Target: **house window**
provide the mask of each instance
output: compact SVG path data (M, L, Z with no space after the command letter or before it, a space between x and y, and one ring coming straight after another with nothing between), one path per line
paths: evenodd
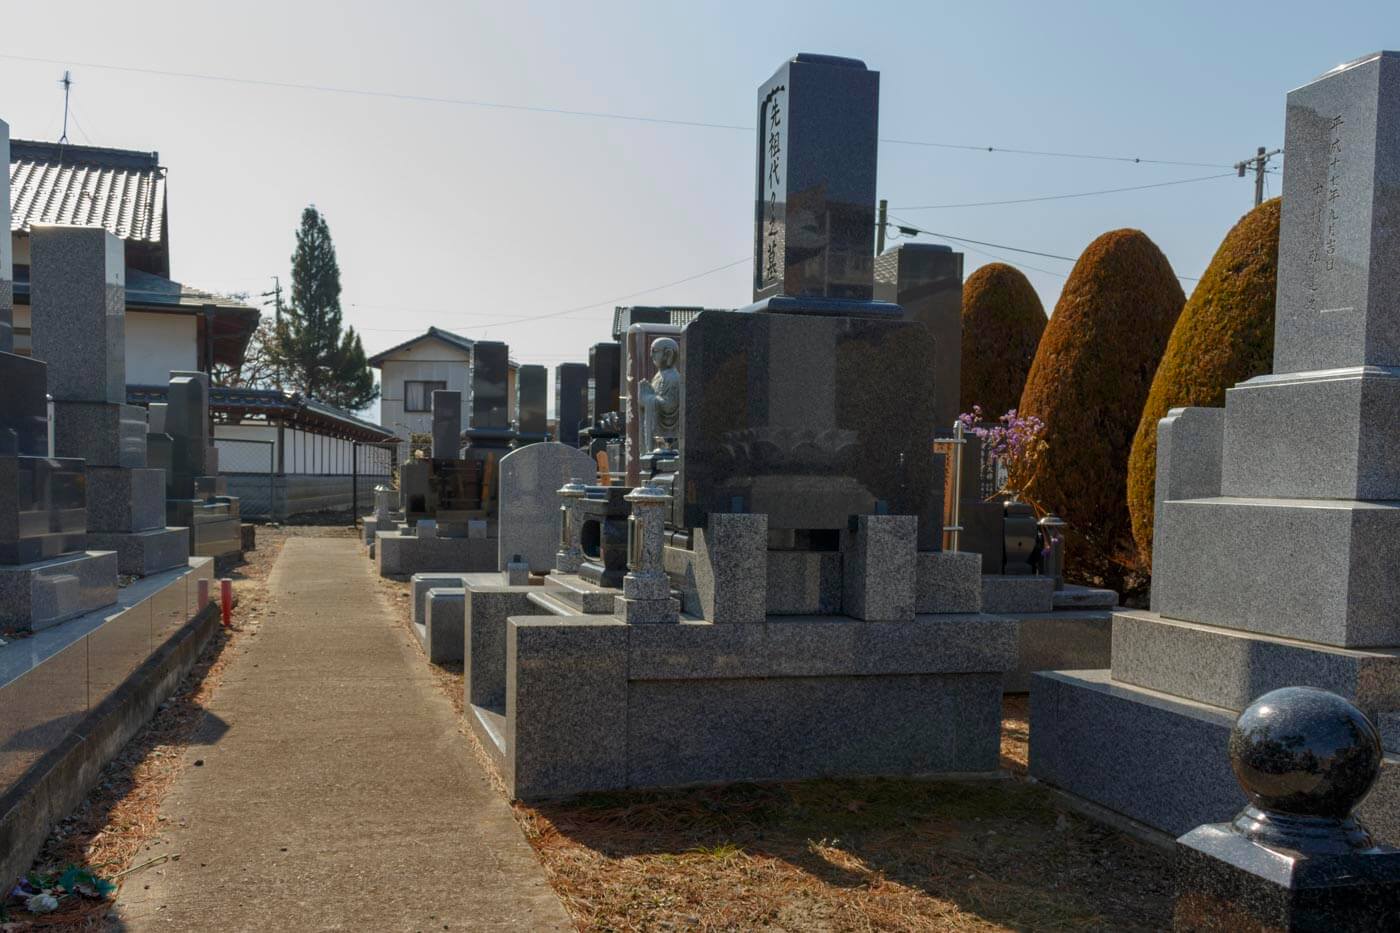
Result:
M404 411L409 412L431 412L431 404L432 392L436 390L446 390L446 381L405 381L404 386Z

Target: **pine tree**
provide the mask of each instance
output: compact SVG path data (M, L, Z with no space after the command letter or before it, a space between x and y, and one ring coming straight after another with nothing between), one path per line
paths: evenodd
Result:
M304 209L292 259L292 283L291 298L278 342L278 356L285 387L349 411L362 410L379 395L360 340L353 327L342 328L340 272L327 222L313 204Z

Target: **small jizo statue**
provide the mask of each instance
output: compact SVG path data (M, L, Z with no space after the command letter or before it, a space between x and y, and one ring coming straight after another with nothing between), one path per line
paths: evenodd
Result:
M651 344L652 359L658 370L649 382L642 382L639 387L639 400L643 414L639 443L643 448L653 443L657 448L670 447L678 435L681 404L682 381L676 366L679 361L679 345L671 337L660 337Z

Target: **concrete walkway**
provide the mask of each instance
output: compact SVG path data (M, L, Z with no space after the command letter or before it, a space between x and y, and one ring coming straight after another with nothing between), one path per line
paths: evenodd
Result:
M407 633L396 623L354 538L292 537L269 575L269 618L229 667L187 758L205 762L184 772L162 806L166 829L160 843L137 859L178 852L181 859L145 869L128 878L117 911L124 930L417 930L574 929L506 804L470 752L449 701L437 692Z

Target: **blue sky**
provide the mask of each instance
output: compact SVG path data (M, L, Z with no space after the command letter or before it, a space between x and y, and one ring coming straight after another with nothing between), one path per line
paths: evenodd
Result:
M858 57L882 74L881 137L1174 160L1226 166L1282 139L1285 92L1341 61L1400 42L1400 5L1394 2L1249 4L837 3L267 3L238 3L108 3L68 2L61 17L41 3L7 6L0 55L52 59L44 63L0 57L0 114L17 138L57 138L63 111L56 81L66 65L74 74L72 141L158 151L168 168L173 271L180 280L223 291L262 291L287 270L299 211L313 201L329 218L341 261L346 315L372 353L433 325L509 342L517 359L548 364L585 359L587 345L607 338L612 300L745 258L751 249L752 133L231 83L99 68L104 65L744 126L752 121L755 89L785 57L802 50ZM897 216L939 232L1073 257L1103 231L1130 225L1148 232L1183 276L1199 276L1226 230L1252 203L1252 182L1228 177L1141 191L1028 204L913 211L896 208L1035 197L1225 174L1218 168L1042 157L887 144L881 146L879 191ZM741 265L625 301L736 306L749 298L749 268ZM1070 263L988 250L1021 264L1051 309ZM968 273L992 257L968 251Z

